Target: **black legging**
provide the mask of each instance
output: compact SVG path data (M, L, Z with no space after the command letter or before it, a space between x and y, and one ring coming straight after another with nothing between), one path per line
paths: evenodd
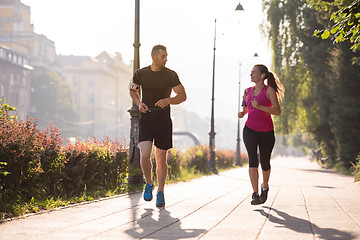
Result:
M255 131L249 128L245 125L243 131L243 135L244 143L248 153L249 161L249 167L257 168L259 164L257 153L257 149L259 145L260 160L261 166L263 171L267 171L271 168L270 163L271 154L275 143L274 131L265 132L261 132Z

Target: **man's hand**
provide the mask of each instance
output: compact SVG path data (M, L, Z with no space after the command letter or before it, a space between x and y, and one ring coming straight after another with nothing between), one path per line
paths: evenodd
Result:
M149 110L150 109L146 106L147 105L143 103L139 103L138 108L139 106L139 111L143 113L147 113Z
M168 106L169 104L170 106L170 98L165 98L167 99L161 99L155 103L155 106L162 108L164 108Z

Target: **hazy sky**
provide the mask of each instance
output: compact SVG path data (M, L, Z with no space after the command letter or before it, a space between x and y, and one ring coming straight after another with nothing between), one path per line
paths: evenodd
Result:
M217 28L215 80L215 118L224 118L236 121L238 98L239 64L241 62L241 88L251 85L249 75L252 64L259 63L270 64L270 57L267 38L260 33L259 26L263 21L265 15L262 11L262 0L240 0L245 11L239 12L234 11L239 0L140 0L140 67L151 64L150 51L155 44L162 44L168 47L168 61L167 66L177 72L188 94L188 100L181 106L191 111L197 112L201 117L209 117L211 112L211 91L213 64L214 22L217 18ZM23 3L31 7L31 17L36 33L45 35L55 42L56 50L58 55L85 55L95 57L103 51L111 53L120 52L123 56L125 61L129 62L133 57L135 0L22 0ZM255 52L260 56L256 59L252 58Z

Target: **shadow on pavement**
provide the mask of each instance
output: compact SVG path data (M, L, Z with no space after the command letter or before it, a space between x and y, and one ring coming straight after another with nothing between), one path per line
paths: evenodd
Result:
M136 239L144 238L151 239L175 239L192 238L196 237L200 235L206 231L205 229L182 229L180 219L171 217L170 212L165 209L155 210L157 209L145 209L145 211L137 221L134 228L125 231L127 234ZM171 227L171 230L166 230L161 234L155 234L157 233L167 228L167 227ZM154 213L158 213L158 220Z
M354 239L358 238L351 233L331 228L320 228L315 224L311 223L307 220L306 220L292 216L284 212L277 209L271 208L271 211L274 211L279 217L275 216L270 212L269 214L263 210L254 210L260 212L263 216L268 217L269 221L278 224L280 228L283 227L287 228L300 233L314 234L321 239L348 240ZM269 207L263 207L269 209Z
M321 173L327 173L341 176L345 176L344 174L336 171L332 169L298 169L300 170L308 172Z

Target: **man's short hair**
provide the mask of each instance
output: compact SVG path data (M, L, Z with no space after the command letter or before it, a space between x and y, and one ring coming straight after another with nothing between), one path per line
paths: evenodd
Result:
M167 50L165 46L161 45L155 45L152 50L151 52L151 56L154 56L158 54L159 52L159 50L163 50L165 51Z

